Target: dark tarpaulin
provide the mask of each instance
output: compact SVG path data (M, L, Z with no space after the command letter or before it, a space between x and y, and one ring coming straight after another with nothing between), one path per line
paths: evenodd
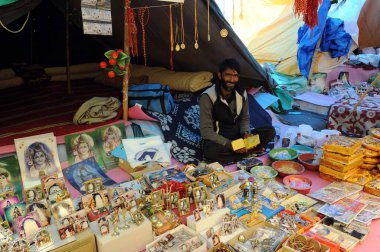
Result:
M262 86L268 90L271 90L267 80L267 76L264 70L256 61L246 47L233 30L225 18L214 0L210 0L210 25L211 41L207 41L207 0L197 0L198 31L199 35L198 43L200 48L197 51L194 47L194 0L186 0L183 7L185 38L186 49L179 52L173 51L174 71L209 71L215 73L219 62L226 58L233 57L237 58L241 65L241 82L248 86ZM169 7L149 8L149 19L146 29L147 64L150 66L162 66L170 70L169 15ZM112 0L111 4L112 12L113 36L94 36L97 40L111 49L116 48L122 48L123 44L124 22L124 0ZM146 6L168 5L168 2L163 2L148 0L131 0L131 8ZM139 57L136 61L140 64L144 64L141 33L141 27L136 14L136 23L138 27L138 37ZM180 28L180 7L176 8L172 7L173 27L175 27L176 15ZM71 8L80 9L80 0L70 0ZM64 1L58 0L51 0L54 4L62 10L64 10ZM221 28L226 28L229 33L228 38L221 38L220 33Z
M2 6L0 6L0 19L3 24L6 25L22 17L26 18L27 13L32 10L40 4L42 0L18 0L18 1Z

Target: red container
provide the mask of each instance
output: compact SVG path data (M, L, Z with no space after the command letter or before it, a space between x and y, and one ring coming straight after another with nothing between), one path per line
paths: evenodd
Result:
M288 175L290 176L286 176L283 180L283 183L287 186L299 192L300 193L305 195L309 193L312 186L312 181L308 178L304 176L298 175Z
M316 155L317 154L309 153L304 153L300 155L299 154L298 161L306 168L304 169L316 171L319 169L319 164L317 165L311 163L314 159Z

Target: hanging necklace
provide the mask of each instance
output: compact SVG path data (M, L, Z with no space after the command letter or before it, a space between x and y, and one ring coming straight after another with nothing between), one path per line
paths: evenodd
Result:
M169 26L170 24L169 30L170 28L170 50L173 51L173 29L172 14L172 6L170 3L169 8L169 24L170 22Z
M128 8L128 24L129 30L128 28L129 34L129 40L130 52L132 57L138 56L137 36L137 27L134 14L134 10L132 8Z
M181 46L180 44L181 49L185 49L185 42L184 44L185 40L184 26L183 19L183 4L182 2L180 6L181 12L181 31L182 35L181 38L182 36L181 42Z
M208 0L207 3L207 14L208 30L208 41L212 40L211 39L210 32L210 0Z
M139 21L141 26L142 32L142 40L143 46L144 62L145 66L147 65L147 61L146 44L145 27L147 25L149 18L149 9L148 7L144 7L138 10L140 11L138 13L139 17ZM144 23L144 16L146 12L146 20Z
M176 45L175 46L175 51L180 51L179 38L179 33L178 16L178 5L175 5L176 8L175 13L175 18L176 16L175 23L175 33L174 40Z
M198 49L199 48L198 41L198 35L197 18L197 0L195 0L194 3L194 39L195 43L194 45L195 49Z

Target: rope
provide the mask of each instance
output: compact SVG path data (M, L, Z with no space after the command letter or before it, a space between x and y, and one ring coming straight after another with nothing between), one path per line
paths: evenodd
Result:
M0 21L0 25L6 30L11 33L15 33L14 34L21 32L24 28L26 24L29 19L30 14L30 10L27 15L27 17L24 23L20 29L16 31L13 31L8 28L3 24L1 20Z

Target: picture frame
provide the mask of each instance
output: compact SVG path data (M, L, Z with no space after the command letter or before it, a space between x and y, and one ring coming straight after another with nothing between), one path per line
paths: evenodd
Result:
M84 182L84 185L86 194L90 194L104 189L103 183L101 178L95 178Z
M136 210L131 212L131 216L133 221L136 225L141 225L144 221L144 217L142 213L140 212L142 211Z
M70 225L63 228L59 229L58 228L58 233L61 240L63 240L72 236L76 234L75 233L73 225Z
M201 209L203 209L203 207L206 203L207 197L207 189L205 185L203 186L199 186L194 188L193 191L193 197L195 202L196 208Z
M11 207L9 206L16 204L20 202L18 197L16 196L18 195L15 195L0 201L0 214L3 220L5 220L5 210L3 210L7 207Z
M16 155L11 155L9 156L1 157L0 160L0 195L9 193L12 193L12 195L3 198L5 199L16 194L21 200L23 196L23 191L21 177L21 173L20 168ZM2 200L1 196L0 196L0 200Z
M222 193L223 194L218 194L216 197L216 201L217 209L221 209L226 207L224 194Z
M42 226L44 227L49 225L51 221L51 213L47 202L46 199L42 199L44 200L39 200L41 201L31 203L26 206L27 213L35 212L37 215L40 221Z
M170 209L174 209L178 208L178 201L180 197L180 196L179 192L173 192L175 193L170 193L169 196L169 203Z
M60 219L64 217L73 213L74 213L75 209L72 202L71 198L69 198L62 201L54 203L51 207L51 211L54 218L56 219Z
M110 230L110 226L109 221L107 217L102 217L98 219L98 226L99 232L101 236L105 236L105 235L109 234Z
M53 245L54 243L54 241L51 234L47 229L43 228L36 233L34 240L35 246L36 244L37 251L41 251Z
M68 198L70 198L70 196L69 192L67 188L64 189L59 191L55 193L48 196L48 200L50 204L54 204L54 203L62 201Z
M48 195L52 195L62 190L66 189L65 182L64 178L63 177L59 177L59 178L52 180L49 181L45 183L45 190L47 194Z
M14 241L11 247L13 252L29 252L30 250L29 242L25 239L19 238L15 240Z
M51 174L58 173L59 177L63 177L59 159L58 155L57 144L55 136L51 132L46 134L36 135L31 137L19 138L14 140L18 159L19 163L22 181L24 190L31 188L40 184L40 177L45 176Z
M42 185L37 185L37 186L27 189L24 192L24 198L26 203L28 204L39 201L45 198L45 196L44 191Z
M199 186L199 183L197 182L192 182L194 183L189 183L185 185L187 197L189 198L189 202L192 203L194 203L194 197L193 190L194 188Z
M152 192L151 194L152 204L163 204L164 201L163 196L163 189L159 190L157 190Z
M195 209L193 212L194 219L197 223L200 219L201 221L201 217L199 209Z
M52 173L54 174L51 174L40 177L41 183L43 188L45 189L47 187L45 186L47 182L53 181L59 178L59 175L56 173ZM46 194L46 191L45 192Z
M94 193L82 196L82 201L84 210L88 213L94 210L106 207L110 204L107 190L100 190L102 191L94 192Z
M188 215L190 212L190 202L188 197L184 198L182 198L178 200L178 205L179 215L181 216Z
M26 215L26 207L25 203L16 203L4 209L5 214L5 218L8 222L10 226L14 226L13 225L14 220L18 218L18 217L22 217Z
M84 230L89 228L89 223L86 212L83 210L81 210L71 215L74 220L73 228L74 228L75 233L78 233Z
M35 212L31 212L23 216L21 216L13 220L15 228L21 238L26 238L28 241L33 239L34 236L42 226L40 221L36 213Z

